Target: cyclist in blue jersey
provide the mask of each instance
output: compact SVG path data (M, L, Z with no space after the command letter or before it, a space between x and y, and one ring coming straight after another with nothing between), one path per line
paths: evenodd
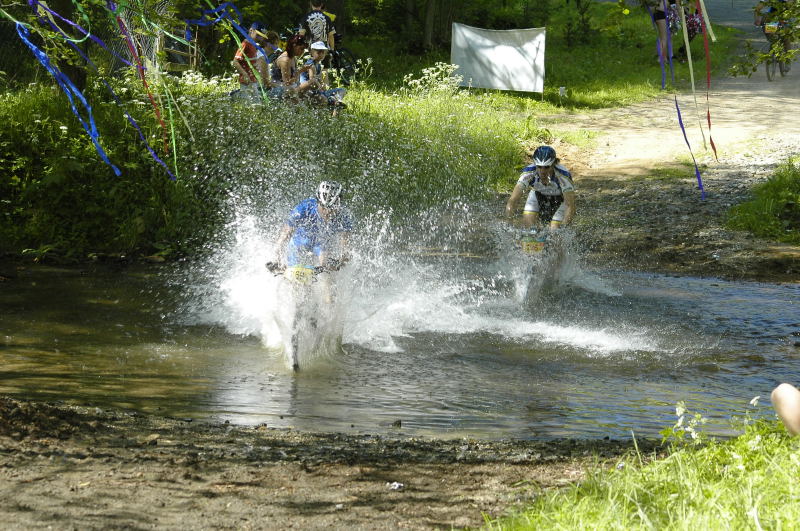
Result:
M524 168L506 205L505 213L508 218L513 217L518 202L525 192L529 190L528 197L523 211L522 226L527 229L547 224L553 230L570 223L575 215L575 189L570 172L560 164L554 149L549 146L540 146L533 153L533 164Z
M341 205L342 185L333 181L322 181L319 185L315 196L301 201L291 212L278 239L276 246L278 254L282 256L286 266L291 267L298 265L315 265L321 267L335 268L331 264L346 262L349 258L349 235L353 226L352 216L348 209ZM332 259L331 254L338 254L338 260Z

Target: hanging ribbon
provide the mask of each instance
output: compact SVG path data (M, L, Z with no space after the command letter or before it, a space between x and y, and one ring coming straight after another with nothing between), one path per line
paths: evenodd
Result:
M131 56L135 58L137 70L144 87L155 113L162 130L162 137L165 153L169 153L169 149L167 129L158 106L147 82L141 59L137 51L130 33L121 16L118 12L117 6L112 0L108 0L107 5L114 15L122 33L126 40Z
M681 21L684 44L686 52L688 69L689 67L691 89L700 131L702 136L704 149L707 149L703 127L696 95L695 81L694 77L692 55L691 56L690 41L688 35L688 30L683 6L679 2L678 7L679 16Z
M44 11L48 16L52 16L68 24L76 29L82 34L90 39L94 42L129 66L134 66L134 65L121 56L111 50L104 42L76 23L62 16L37 0L28 0L28 3L34 11L34 12L41 21L40 9Z
M707 111L706 115L709 135L709 141L716 161L719 161L716 147L711 134L711 125L710 102L709 94L711 83L711 62L709 46L709 38L707 33L706 20L703 7L702 0L696 0L696 11L701 14L701 30L703 37L706 65L706 89Z
M688 148L693 161L696 176L699 188L701 192L701 200L705 200L705 193L699 168L691 147L686 132L678 103L677 94L674 97L678 120L685 142Z
M111 94L117 105L122 108L127 119L136 130L139 136L144 143L148 151L155 160L164 167L171 180L175 180L175 177L169 169L165 162L159 158L148 142L137 122L133 118L124 108L123 104L107 81L101 80ZM68 43L97 73L98 69L94 62L76 45L78 41L67 39ZM54 24L52 17L48 17L53 28L63 34L63 30Z
M47 55L30 40L30 31L22 24L17 21L16 26L17 34L48 72L52 75L68 98L72 111L89 135L96 150L103 161L111 167L117 176L121 175L119 168L112 164L99 142L99 136L94 119L91 107L81 92L68 77L51 63ZM84 119L76 106L76 98L86 112L88 118Z
M656 20L653 12L645 2L645 7L651 19L652 24L657 34L656 45L656 51L661 71L661 85L662 91L666 86L666 74L665 59L662 55L660 34ZM674 71L671 56L672 56L671 43L668 18L664 20L667 26L667 41L668 51L670 58L668 63L670 68L672 80L674 84Z

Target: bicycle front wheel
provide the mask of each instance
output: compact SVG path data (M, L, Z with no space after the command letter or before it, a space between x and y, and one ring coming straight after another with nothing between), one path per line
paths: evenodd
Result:
M778 61L776 61L772 56L765 61L766 76L769 81L773 81L775 77L776 70Z
M778 67L779 65L779 69L781 76L785 76L788 74L790 67L788 62L786 61L780 61Z
M349 86L355 75L357 63L357 58L348 48L339 48L335 50L335 58L334 67L338 69L340 74L343 86Z

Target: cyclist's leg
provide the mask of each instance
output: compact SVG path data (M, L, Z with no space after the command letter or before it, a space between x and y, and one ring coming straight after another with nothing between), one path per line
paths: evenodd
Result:
M526 201L523 211L523 228L530 228L538 223L539 219L539 211L540 209L538 199L535 190L531 190Z

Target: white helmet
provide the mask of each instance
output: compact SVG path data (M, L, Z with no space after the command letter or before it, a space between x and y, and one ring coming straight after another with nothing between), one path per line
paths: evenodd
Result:
M533 161L536 166L550 166L555 163L556 159L556 153L554 149L549 146L544 145L538 147L533 154Z
M338 183L334 181L322 181L318 187L316 195L318 201L327 208L335 209L339 207L341 198L342 186Z

